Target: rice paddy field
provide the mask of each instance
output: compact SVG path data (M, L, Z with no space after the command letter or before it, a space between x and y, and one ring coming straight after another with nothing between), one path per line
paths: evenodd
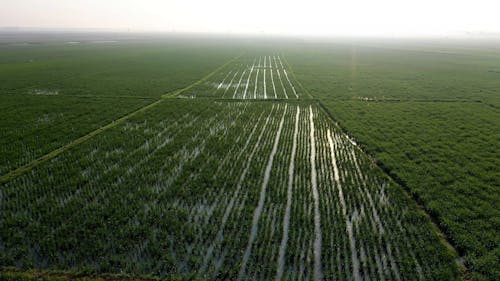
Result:
M391 43L366 41L346 43L315 44L313 48L290 48L287 56L298 78L310 92L315 95L343 128L388 174L406 188L436 221L463 258L472 273L472 280L500 280L500 224L499 220L500 184L500 111L500 81L496 71L500 66L500 50L496 41L476 41L458 40L426 42L411 40Z
M162 280L498 280L499 244L499 154L498 80L492 70L500 68L500 51L488 45L445 52L442 46L419 43L339 42L292 40L206 38L109 35L105 38L89 35L56 36L50 40L3 37L0 47L0 74L5 82L0 84L1 115L0 124L0 279L11 280ZM445 68L454 63L469 66L454 76ZM480 78L483 86L475 87Z
M296 83L292 83L293 77L291 77L290 70L287 66L280 55L275 53L271 55L264 54L252 57L247 55L241 56L212 76L212 78L201 85L188 91L184 94L179 96L188 98L201 97L214 97L224 99L297 99L305 96L305 93L301 93Z

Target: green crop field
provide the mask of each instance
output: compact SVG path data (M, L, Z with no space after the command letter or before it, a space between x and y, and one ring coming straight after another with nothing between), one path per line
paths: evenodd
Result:
M279 54L267 54L265 53L253 56L247 55L238 58L215 74L211 79L179 96L184 98L205 97L213 97L231 99L297 99L304 96L291 76L290 70L283 61Z
M498 280L499 244L499 96L500 51L494 47L478 45L453 48L443 43L413 42L388 43L371 41L343 42L257 39L251 43L244 39L145 36L138 38L115 35L106 41L88 34L75 38L62 35L51 40L32 39L28 44L9 39L0 44L0 117L0 280L63 280L83 278L90 280L352 280Z
M300 52L293 48L289 49L288 56L298 78L315 97L319 98L335 119L390 175L404 185L439 223L440 227L463 256L473 274L474 280L500 280L499 262L500 258L500 214L499 210L500 194L500 111L500 78L495 70L500 67L500 51L497 44L486 42L455 42L451 44L422 42L389 43L363 42L352 44L315 45Z
M230 42L207 39L177 38L161 38L154 40L123 40L99 43L91 41L66 42L55 41L43 44L31 44L24 46L9 44L0 45L0 76L3 82L0 86L0 93L22 94L69 95L98 96L128 96L157 98L163 94L179 89L198 80L202 76L210 72L220 64L241 53L241 49L234 48Z
M146 41L142 40L114 41L99 43L88 37L82 37L87 41L53 41L23 45L6 42L0 46L0 76L3 80L0 84L0 108L2 112L2 129L0 133L0 177L13 169L26 164L56 149L133 111L153 102L162 95L174 91L194 82L210 72L220 64L236 55L240 50L221 46L224 42L207 40L207 42L186 38L159 39Z
M45 154L50 152L90 131L98 128L129 112L155 101L150 99L112 98L88 98L65 96L25 95L21 96L6 94L0 96L0 109L2 113L2 129L0 133L0 176L15 168L24 165Z

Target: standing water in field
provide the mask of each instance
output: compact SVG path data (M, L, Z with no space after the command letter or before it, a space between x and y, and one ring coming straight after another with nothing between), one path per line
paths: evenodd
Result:
M291 156L290 161L288 173L288 178L287 199L286 204L285 215L283 223L283 235L279 251L278 264L276 277L276 281L281 280L283 273L285 261L285 255L288 239L289 228L290 220L290 214L292 202L293 185L295 161L297 145L297 141L299 126L300 108L298 105L296 111L295 123Z
M266 119L263 127L252 150L245 163L244 169L240 176L237 186L229 203L224 214L220 228L219 232L217 233L216 240L211 243L204 258L203 263L199 272L204 272L208 264L208 261L212 256L213 251L216 244L220 243L223 238L223 231L229 216L230 215L236 200L240 192L241 188L249 169L251 163L255 153L259 147L263 136L266 130L271 117L274 110L274 104L273 108L270 113ZM257 122L254 127L243 148L240 153L240 155L244 152L249 144L256 129L259 123Z
M311 153L310 152L311 175L311 181L312 191L314 202L314 226L315 230L314 249L314 280L322 280L323 277L321 261L321 249L322 245L321 224L321 220L319 208L319 194L317 184L316 157L316 146L314 116L313 112L312 107L309 107L310 133Z
M264 177L260 193L258 204L254 212L251 231L247 246L243 258L242 263L238 277L238 280L241 280L246 270L246 266L251 253L252 247L257 233L259 220L261 216L266 196L266 192L270 177L270 175L275 155L276 155L279 143L287 109L288 105L286 104L279 126L278 130L276 134L273 147L265 170Z

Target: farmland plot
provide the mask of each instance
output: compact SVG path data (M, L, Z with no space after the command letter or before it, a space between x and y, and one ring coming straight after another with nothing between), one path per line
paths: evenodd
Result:
M0 111L2 115L0 122L0 177L14 169L27 164L49 152L110 122L128 113L155 101L150 99L124 98L87 98L67 96L23 95L0 95Z
M296 85L296 83L290 75L290 71L286 66L281 55L277 54L270 55L267 54L254 57L244 57L240 58L217 73L208 81L183 94L181 97L186 97L190 98L199 97L214 97L232 99L297 99L302 96Z
M76 148L58 156L51 161L2 186L0 203L0 265L49 269L85 269L95 272L118 272L164 276L174 274L222 280L453 280L458 276L452 257L438 239L429 221L400 189L386 178L326 117L314 103L238 101L233 102L168 100ZM246 71L241 69L219 75L224 79L243 80L236 73Z

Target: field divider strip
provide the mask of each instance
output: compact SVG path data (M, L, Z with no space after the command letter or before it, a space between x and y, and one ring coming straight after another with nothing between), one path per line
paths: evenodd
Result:
M131 118L156 106L169 98L173 98L186 91L205 81L220 70L235 60L241 57L243 54L235 57L228 61L199 80L181 89L175 91L169 94L165 94L159 99L124 116L109 123L82 136L32 161L9 172L4 175L0 176L0 184L5 183L29 171L33 168L43 163L56 157L66 151L76 146L85 142L93 137L126 121Z

